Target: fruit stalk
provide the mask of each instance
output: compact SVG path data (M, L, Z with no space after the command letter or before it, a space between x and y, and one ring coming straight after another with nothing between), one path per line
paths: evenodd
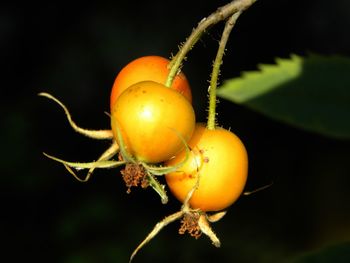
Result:
M170 64L170 70L165 85L170 88L175 77L178 73L182 63L187 54L193 47L200 38L205 31L211 26L216 24L221 21L226 20L230 16L238 12L242 12L258 0L235 0L219 8L213 13L207 17L202 19L197 26L192 32L178 52L173 58Z
M216 125L216 101L217 103L216 95L216 91L218 79L220 72L220 68L222 64L226 46L231 32L239 16L241 15L242 11L238 11L231 16L226 22L225 27L220 40L218 49L213 65L209 89L209 108L208 112L207 128L210 130L214 130Z

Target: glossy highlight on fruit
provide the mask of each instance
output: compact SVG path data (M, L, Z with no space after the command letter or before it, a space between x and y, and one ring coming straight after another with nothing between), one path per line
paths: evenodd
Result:
M208 130L204 124L197 124L193 136L188 144L191 149L189 157L185 164L176 171L166 175L166 181L171 191L177 199L183 202L188 193L197 182L198 174L200 176L198 189L194 193L190 200L190 204L192 208L204 211L219 211L225 209L237 200L243 191L247 179L248 167L248 158L246 150L242 142L236 135L229 131L222 128L218 128L214 130ZM166 162L166 165L171 166L181 162L185 157L185 152L183 151L174 158Z
M112 109L112 106L123 91L132 85L139 82L148 80L157 82L164 85L168 76L169 72L168 66L170 62L168 59L158 56L145 56L136 59L127 64L124 68L120 71L115 79L112 89L110 99L110 105ZM181 71L174 79L171 88L177 91L187 98L190 103L192 102L192 96L190 86L188 81L185 75Z
M176 91L163 85L153 81L142 81L131 86L122 93L112 107L111 116L111 125L115 138L118 138L117 133L119 128L126 147L127 152L136 158L137 160L149 163L158 163L168 160L185 147L183 140L187 141L191 138L195 125L195 115L192 106L185 97Z

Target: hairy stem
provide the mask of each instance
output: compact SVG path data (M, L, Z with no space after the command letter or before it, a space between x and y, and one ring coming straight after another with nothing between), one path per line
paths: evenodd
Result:
M225 20L233 14L238 12L242 12L258 0L235 0L219 8L213 13L207 17L201 20L196 28L192 32L180 49L176 55L175 55L170 64L170 71L167 79L165 85L170 88L175 77L178 73L182 63L187 54L193 47L200 38L205 31L211 26L216 24L221 21Z
M228 41L231 32L239 16L241 15L242 11L238 11L231 16L227 21L219 43L219 46L215 60L214 60L209 89L209 111L208 115L207 128L210 130L214 130L216 125L216 91L218 79L220 72L220 68L222 64L223 58L225 51L226 45Z

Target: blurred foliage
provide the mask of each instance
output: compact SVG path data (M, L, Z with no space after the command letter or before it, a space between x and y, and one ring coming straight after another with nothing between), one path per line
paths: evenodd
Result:
M325 263L330 262L345 263L349 262L350 256L350 242L345 242L343 243L334 245L320 249L316 251L309 252L305 254L295 258L294 260L290 261L290 263Z
M350 114L350 59L338 56L328 57L313 55L304 58L293 54L290 59L276 59L276 65L259 65L259 71L248 72L244 72L242 77L229 80L226 80L222 86L218 91L218 95L237 103L246 105L251 108L268 116L305 129L322 134L339 138L350 139L350 122L348 121Z
M108 128L110 122L104 112L108 110L109 92L115 76L122 66L136 57L148 54L170 56L201 19L228 1L220 0L199 2L179 0L171 6L163 1L139 2L98 1L76 5L62 1L42 3L8 1L0 4L0 45L2 58L1 131L2 138L0 191L2 204L0 227L3 242L1 260L11 262L34 260L38 262L126 262L131 252L159 220L179 209L180 204L173 199L165 208L152 191L133 190L128 196L118 170L99 170L88 183L82 184L74 180L63 167L43 157L43 151L74 161L92 161L109 145L100 141L95 142L74 133L69 126L60 108L36 96L39 91L51 92L65 103L80 126L90 128ZM197 240L177 234L178 222L169 226L137 255L134 262L201 262L209 260L223 262L283 262L311 251L319 251L327 245L350 241L350 187L350 141L326 137L298 129L267 117L245 107L222 100L218 107L220 125L231 129L245 142L250 159L248 191L274 181L273 187L248 197L243 197L230 208L228 214L213 227L223 243L220 249L213 248L205 236ZM338 54L350 57L349 17L350 1L344 0L277 1L261 0L241 16L232 34L222 69L221 79L232 79L244 71L254 70L258 63L273 63L275 57L286 57L292 53L303 55L310 51L324 55ZM193 87L194 105L199 121L205 121L206 116L208 80L222 26L212 28L191 52L183 68ZM341 249L321 257L332 263L350 249L348 243L344 243Z

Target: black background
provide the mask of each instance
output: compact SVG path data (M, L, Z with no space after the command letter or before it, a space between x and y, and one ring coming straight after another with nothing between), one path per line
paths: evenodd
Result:
M62 166L45 158L42 151L73 161L92 161L108 146L108 142L94 141L74 133L69 126L61 109L51 101L37 96L40 91L49 92L61 99L70 110L77 123L86 128L109 128L109 119L104 113L109 108L109 92L118 71L127 63L137 57L153 54L169 57L185 39L198 22L227 1L179 1L174 2L156 1L135 2L103 1L82 4L59 1L39 3L2 3L0 8L1 86L1 139L1 218L0 233L3 241L1 257L7 262L20 262L27 260L38 262L127 262L130 253L159 219L179 209L180 204L172 198L168 206L163 206L152 190L134 190L128 195L117 170L99 170L88 183L82 184L73 179ZM140 252L134 262L200 262L204 260L223 262L284 262L303 253L350 240L350 196L349 141L342 141L303 131L268 118L241 106L222 100L218 106L218 120L221 125L234 131L245 142L250 158L248 191L273 182L273 187L237 201L222 220L212 226L222 241L222 248L216 250L205 236L197 240L177 234L178 223L171 224ZM238 76L241 71L255 69L258 63L273 63L275 57L287 57L292 53L303 55L309 53L350 55L350 2L346 0L272 1L260 0L241 16L231 36L222 69L221 80ZM198 121L206 121L207 90L210 71L223 25L219 24L210 30L191 52L183 69L192 85L194 104Z

